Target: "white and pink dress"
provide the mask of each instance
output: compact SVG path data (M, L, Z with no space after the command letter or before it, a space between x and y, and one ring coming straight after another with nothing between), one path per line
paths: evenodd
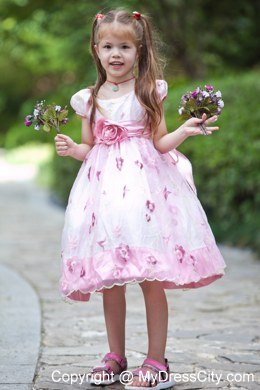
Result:
M163 155L156 149L150 136L150 129L145 126L144 108L140 104L133 91L122 96L108 100L98 99L102 112L97 111L93 131L95 144L85 157L71 190L65 214L65 221L62 234L60 291L64 300L88 301L92 292L101 292L116 285L125 286L130 283L159 280L165 289L187 289L206 286L224 275L225 262L217 246L205 213L197 196L192 174L192 168L188 159L175 149ZM71 106L80 115L89 118L91 109L89 103L90 89L82 89L71 97ZM167 96L167 83L163 80L157 80L157 88L161 101Z

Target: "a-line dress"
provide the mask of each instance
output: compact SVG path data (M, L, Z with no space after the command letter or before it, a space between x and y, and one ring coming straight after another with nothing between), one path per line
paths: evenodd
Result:
M187 289L205 286L220 278L224 275L225 262L217 246L205 213L198 198L192 175L192 167L190 161L176 149L163 154L156 149L151 138L150 128L145 126L145 111L133 91L119 97L114 97L108 100L98 99L102 113L97 110L93 130L95 144L87 154L80 168L71 190L66 208L61 243L61 267L60 290L63 299L70 301L88 301L92 292L101 292L116 285L125 287L129 283L159 280L165 289ZM74 94L71 99L71 105L77 114L89 119L91 110L89 100L91 91L86 88ZM162 100L167 97L167 83L163 80L156 80L158 98Z

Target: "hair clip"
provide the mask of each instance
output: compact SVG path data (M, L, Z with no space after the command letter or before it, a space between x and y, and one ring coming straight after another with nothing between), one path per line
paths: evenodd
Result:
M133 12L133 16L136 20L140 20L141 16L142 16L141 13L140 13L136 11Z
M103 19L104 15L99 13L96 15L96 20L100 20Z

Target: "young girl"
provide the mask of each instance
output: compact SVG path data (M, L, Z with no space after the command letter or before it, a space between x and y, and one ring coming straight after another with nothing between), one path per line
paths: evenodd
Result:
M173 383L170 379L168 362L165 355L168 315L165 289L187 289L205 286L224 276L225 263L218 249L204 211L197 197L189 160L175 149L189 137L202 134L198 124L206 122L208 135L219 129L208 125L217 118L190 119L171 133L167 132L163 110L163 101L167 95L167 83L163 80L161 67L148 17L137 12L130 13L120 9L109 11L106 15L99 14L94 18L91 40L91 48L97 71L96 85L81 90L72 96L71 105L82 118L82 144L77 144L68 136L59 134L55 138L57 153L61 156L70 156L83 162L71 191L65 215L65 223L62 235L62 274L60 285L62 297L71 301L88 301L92 292L103 292L104 312L110 351L103 359L105 365L93 368L91 383L111 384L120 378L119 374L128 368L125 353L125 300L126 284L139 283L145 300L149 341L147 357L140 368L135 370L133 379L125 388L130 389L150 387L157 389L171 387Z

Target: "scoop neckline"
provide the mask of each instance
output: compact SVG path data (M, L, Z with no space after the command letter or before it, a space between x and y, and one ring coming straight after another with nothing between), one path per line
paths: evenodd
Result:
M96 99L102 101L109 101L118 100L124 97L129 95L135 91L134 89L129 92L119 97L115 98L106 99L102 99L97 97Z

